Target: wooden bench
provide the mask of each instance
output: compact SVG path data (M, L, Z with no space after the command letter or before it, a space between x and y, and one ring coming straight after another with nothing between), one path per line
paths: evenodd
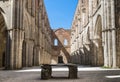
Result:
M76 79L77 78L77 74L78 70L77 69L77 65L75 64L57 64L53 65L49 64L42 64L41 67L42 68L41 73L41 79L50 79L52 76L52 66L60 66L58 67L63 66L64 66L68 67L69 71L69 73L68 78L72 79Z

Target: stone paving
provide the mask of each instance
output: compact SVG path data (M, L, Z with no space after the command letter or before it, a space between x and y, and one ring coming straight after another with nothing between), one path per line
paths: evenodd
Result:
M103 69L99 67L85 67L79 66L78 71L78 79L69 79L67 78L68 74L68 69L65 67L59 68L61 67L55 67L53 68L53 72L52 74L53 78L48 80L42 80L40 79L40 75L41 69L39 67L25 68L21 70L11 70L13 71L7 70L8 71L2 70L0 72L0 82L120 82L120 70L118 69Z

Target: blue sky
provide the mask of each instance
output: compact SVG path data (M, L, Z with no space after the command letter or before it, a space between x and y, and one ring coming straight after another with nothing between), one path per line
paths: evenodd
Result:
M72 21L73 19L77 4L78 0L44 0L44 1L46 8L48 16L50 23L52 29L63 28L67 29L71 28Z

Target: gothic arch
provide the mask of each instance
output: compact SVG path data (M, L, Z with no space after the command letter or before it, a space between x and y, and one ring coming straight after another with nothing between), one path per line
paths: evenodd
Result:
M98 15L95 25L94 36L94 51L95 63L97 66L101 66L104 65L104 56L103 52L102 39L102 19L100 15Z
M6 55L4 54L6 54L6 50L7 38L7 30L6 32L7 28L7 27L4 16L3 15L3 10L2 12L0 7L0 67L4 67L5 65L5 59Z
M101 36L102 32L102 17L99 15L98 14L95 25L94 35L97 35L93 38L102 39L102 34Z
M9 26L7 24L7 20L5 16L5 14L6 14L4 10L0 7L0 16L2 16L4 20L6 27ZM7 27L7 29L8 29L8 28Z
M8 17L12 16L8 14L11 12L7 12L4 8L4 7L2 8L1 6L0 9L0 14L3 16L6 27L6 29L12 29L10 24L8 23L12 21L9 21L12 19Z
M27 12L25 8L24 17L24 21L23 19L24 23L23 21L24 25L23 23L24 27L23 25L24 33L24 39L22 45L22 66L24 67L28 66L28 52L27 47L28 49L28 43L27 39L29 38L30 29L30 25L28 24L30 24L30 20Z

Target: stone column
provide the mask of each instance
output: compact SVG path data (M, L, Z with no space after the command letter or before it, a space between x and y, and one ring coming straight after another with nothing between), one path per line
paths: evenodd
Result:
M108 59L108 50L107 37L107 31L105 31L105 40L104 53L104 66L107 67L108 67L109 62Z
M7 45L10 49L7 50L6 57L6 69L18 69L22 68L22 49L23 35L23 31L19 29L13 29L9 31L8 35L7 39L8 37L7 42L8 40Z
M116 54L117 56L116 51L116 35L115 22L115 3L114 2L116 1L112 0L111 1L111 20L112 24L111 22L112 30L112 47L113 51L112 49L113 53L112 52L113 56L113 66L111 67L116 68L117 67L116 62L117 62L116 59Z
M42 46L40 49L40 64L43 64L43 56L44 52Z
M110 12L111 14L110 9L110 0L107 0L107 28L108 26L107 30L108 32L107 31L108 43L107 41L108 45L108 54L109 64L108 64L110 68L112 65L112 61L111 56L112 58L111 53L111 29L110 31L111 27L111 23Z
M94 0L89 0L89 16L90 28L90 39L92 39L93 33L92 34L93 25L93 21L92 17L93 11L93 3L92 5L93 1Z
M93 16L92 18L93 12L93 0L89 0L89 24L90 28L89 26L90 35L91 43L90 48L91 46L90 53L91 61L91 65L95 64L94 63L94 56L93 58L94 55L92 51L92 47L93 45L92 46L93 42L92 44L93 40L92 42L93 36Z
M28 47L28 66L31 66L29 67L33 66L33 52L34 42L31 40L29 40Z
M34 64L35 66L39 66L39 62L40 54L40 47L39 46L35 46L34 49Z
M15 54L18 54L17 57L18 57L17 61L20 61L18 62L18 66L17 67L18 67L18 70L19 68L22 68L22 44L23 44L23 39L24 39L24 31L23 30L20 30L20 29L18 30L18 46L17 47L18 47L18 53ZM19 54L18 53L19 53ZM19 59L19 60L18 59Z
M104 0L104 19L103 17L104 21L103 24L104 22L104 66L107 67L108 67L108 62L109 64L108 57L108 51L107 38L107 30L106 32L107 28L107 17L106 19L107 15L107 11L106 7L107 9L106 4L107 3L106 0Z

